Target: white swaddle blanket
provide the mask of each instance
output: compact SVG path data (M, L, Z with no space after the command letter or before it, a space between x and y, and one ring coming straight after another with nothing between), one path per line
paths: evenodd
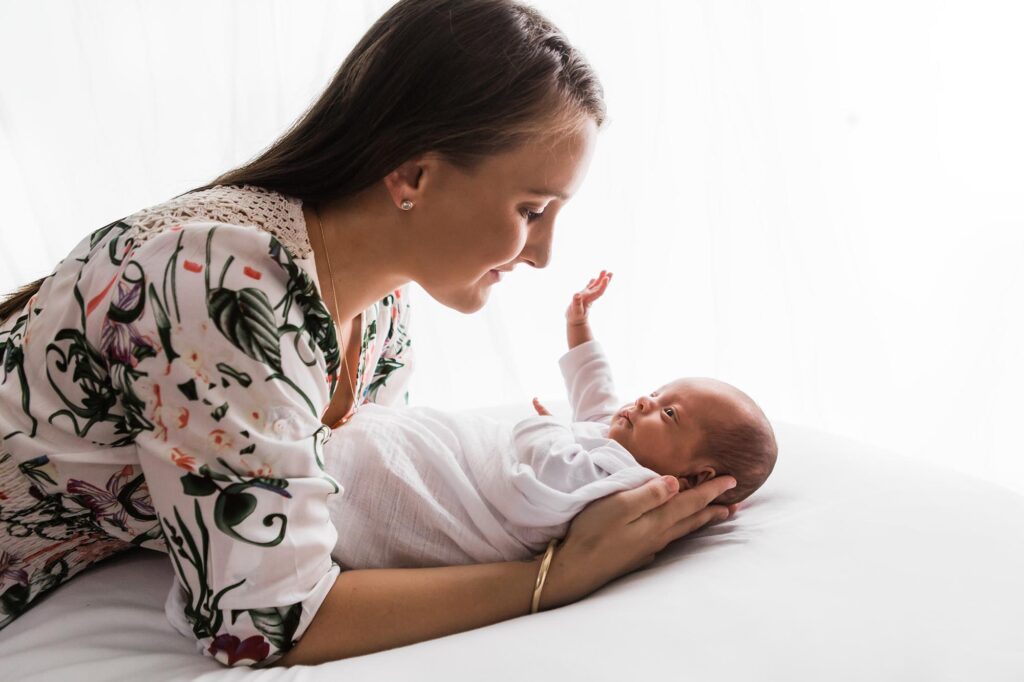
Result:
M544 548L551 537L563 537L572 518L590 502L612 493L636 487L659 474L638 464L627 450L607 437L609 419L618 408L608 363L595 340L567 352L559 361L573 408L573 423L567 426L548 416L532 416L512 426L480 415L439 411L425 407L389 407L365 404L347 424L334 432L325 447L325 467L344 489L327 500L338 534L333 558L346 568L409 567L434 566L526 559Z

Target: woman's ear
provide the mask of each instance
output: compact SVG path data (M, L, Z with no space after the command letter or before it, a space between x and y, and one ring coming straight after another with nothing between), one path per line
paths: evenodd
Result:
M422 156L404 162L384 178L385 187L393 204L398 208L402 208L403 201L412 201L414 205L421 199L427 183L427 176L436 170L436 166L432 157Z

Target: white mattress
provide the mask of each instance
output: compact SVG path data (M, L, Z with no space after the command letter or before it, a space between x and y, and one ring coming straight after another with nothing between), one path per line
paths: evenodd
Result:
M450 681L663 679L665 675L689 681L792 680L1024 680L1024 495L806 428L779 425L780 458L772 478L732 520L672 544L650 568L623 577L577 604L428 642L315 667L255 671L223 669L201 656L165 622L162 604L173 573L164 555L145 552L122 557L83 573L0 632L0 680L291 680L321 681L442 680Z

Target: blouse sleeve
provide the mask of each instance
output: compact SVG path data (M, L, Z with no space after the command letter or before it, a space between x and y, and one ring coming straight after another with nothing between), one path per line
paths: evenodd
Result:
M408 384L413 368L413 347L409 332L410 309L409 302L409 289L408 285L395 291L383 300L384 305L390 308L390 325L380 357L366 395L366 401L384 405L409 404Z
M608 422L621 407L613 382L610 364L597 340L592 340L581 344L565 353L559 360L559 364L573 411L573 421Z
M108 312L112 333L122 334L125 349L135 357L134 367L116 380L127 410L132 411L140 430L134 442L177 578L167 601L167 616L178 630L195 639L198 650L228 665L265 665L277 659L300 639L341 570L330 557L337 535L328 515L327 496L340 491L337 483L323 469L320 453L330 431L318 418L330 399L330 374L338 359L334 335L324 327L331 323L311 281L270 234L236 226L205 223L163 232L142 245L124 268L122 282L135 282L138 290L128 311L115 303Z

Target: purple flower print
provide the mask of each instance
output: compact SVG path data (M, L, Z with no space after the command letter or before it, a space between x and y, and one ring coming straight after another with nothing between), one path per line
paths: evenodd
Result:
M23 563L21 559L12 555L5 551L0 551L0 581L11 579L23 585L28 585L28 574L22 569L16 567Z
M269 655L270 647L266 640L260 635L254 635L240 641L236 635L222 634L216 637L208 648L208 652L220 662L232 666L243 660L259 663Z
M105 520L125 532L129 532L126 520L129 513L119 498L126 484L134 483L132 476L134 472L132 465L127 465L109 478L104 490L88 482L76 479L70 479L66 489L81 504L92 511L97 522ZM133 516L155 514L147 488L143 482L134 489L128 500L132 506Z
M135 327L134 323L115 321L109 316L104 318L101 333L100 350L108 359L134 368L137 364L136 348L145 347L152 353L155 345L149 337L141 335ZM140 282L127 286L122 282L118 282L112 309L129 310L138 308L144 284Z

